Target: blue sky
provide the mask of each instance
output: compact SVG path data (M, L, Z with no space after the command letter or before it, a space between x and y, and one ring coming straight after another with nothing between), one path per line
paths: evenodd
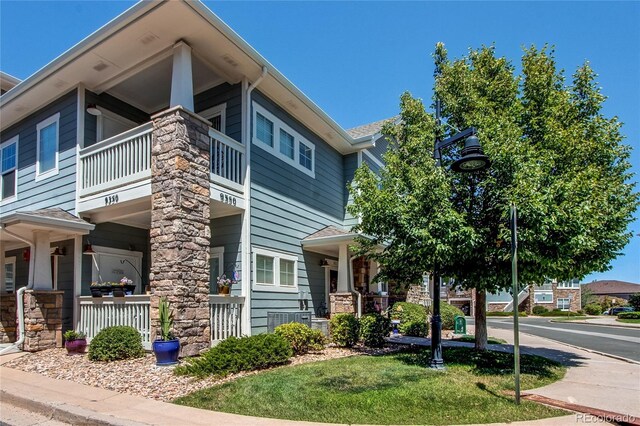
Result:
M436 41L444 42L452 58L463 56L468 48L495 43L498 55L506 56L518 67L523 46L551 44L555 46L557 62L569 78L575 69L587 59L599 76L598 81L608 99L603 110L607 116L617 115L624 124L623 132L627 137L626 143L634 147L631 160L636 182L640 173L640 29L640 2L276 2L204 1L207 5L343 127L348 128L397 115L400 94L406 90L423 99L431 97L433 67L431 56ZM133 4L129 1L51 1L45 2L0 0L0 69L19 78L25 78ZM584 281L596 279L617 279L640 283L640 215L636 212L636 221L630 226L635 235L622 256L611 263L612 271L588 275Z

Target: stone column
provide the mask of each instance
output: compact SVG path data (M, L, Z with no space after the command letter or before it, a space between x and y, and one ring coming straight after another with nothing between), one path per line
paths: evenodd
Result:
M151 271L150 276L152 333L158 332L158 303L160 297L166 296L174 313L174 334L181 342L181 356L193 356L210 347L209 293L210 285L209 260L210 234L210 158L208 130L210 123L181 107L176 107L153 116L152 175L152 200L150 237L151 241Z
M34 352L58 347L62 347L62 315L63 291L50 291L27 290L24 295L25 323L25 338L23 346L24 351Z
M16 294L12 293L0 292L0 344L8 343L12 343L17 340L16 335L16 311L17 307L16 302Z

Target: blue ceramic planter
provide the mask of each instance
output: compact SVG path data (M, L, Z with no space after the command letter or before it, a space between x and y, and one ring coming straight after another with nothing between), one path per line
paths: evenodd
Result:
M155 340L152 345L153 351L156 357L156 365L163 366L176 364L178 361L179 352L180 348L180 344L178 339L175 339L167 341L159 340Z

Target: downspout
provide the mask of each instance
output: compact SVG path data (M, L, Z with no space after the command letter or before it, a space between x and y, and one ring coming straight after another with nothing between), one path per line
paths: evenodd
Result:
M252 91L261 83L268 73L267 67L263 65L261 75L251 84L247 88L245 102L245 128L243 134L245 149L245 159L246 165L244 186L245 202L245 208L242 233L244 242L243 247L243 283L245 298L245 304L243 309L246 313L246 330L242 330L244 335L250 335L251 333L251 243L251 173L251 119L252 115L251 96Z
M11 345L1 350L0 355L1 355L15 349L22 345L25 339L24 303L23 297L26 290L33 288L34 260L34 256L30 255L28 285L17 290L16 295L16 302L18 313L17 317L19 324L19 339ZM21 237L7 230L5 224L2 224L2 231L19 240L28 244L32 253L35 254L35 246L32 242ZM0 255L4 255L2 252Z

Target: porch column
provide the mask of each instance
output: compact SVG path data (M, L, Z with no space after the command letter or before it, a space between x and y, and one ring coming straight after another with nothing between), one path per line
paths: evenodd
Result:
M4 242L1 236L0 237L0 292L4 292L6 288L5 277L5 263Z
M31 256L34 256L34 290L53 290L51 263L50 238L48 231L33 231L35 248L35 253L31 253Z
M180 41L173 46L173 59L172 78L170 102L170 108L181 106L190 111L194 111L193 96L192 62L191 59L191 48L184 41Z
M193 356L210 347L209 293L210 285L209 259L210 239L210 162L208 129L210 123L179 106L153 116L152 163L151 187L152 191L151 224L150 234L151 246L151 270L150 274L152 335L158 332L158 304L160 297L166 296L174 315L174 334L181 342L181 356Z
M349 263L348 244L339 244L338 273L337 293L330 293L330 312L332 316L339 313L350 313L355 314L357 311L357 298L350 286L350 279L351 269Z

